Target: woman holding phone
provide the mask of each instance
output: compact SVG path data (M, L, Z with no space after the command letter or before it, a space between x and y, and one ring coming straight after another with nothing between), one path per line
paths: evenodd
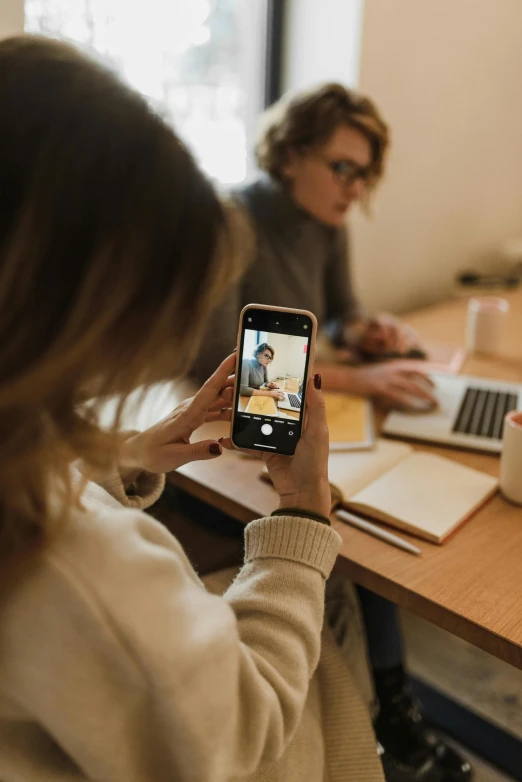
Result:
M383 782L372 725L340 652L323 623L325 586L341 541L329 525L328 438L319 376L309 383L307 427L292 459L269 454L265 460L285 508L246 526L244 565L222 597L207 592L176 539L143 511L162 492L164 473L192 460L220 458L222 445L213 441L189 442L194 430L229 407L236 358L230 355L197 393L146 433L120 432L117 414L111 430L97 427L98 400L118 393L123 403L132 389L187 370L212 298L223 294L225 281L236 274L237 228L180 141L139 96L102 68L64 44L24 36L0 42L0 418L3 427L0 448L0 777L12 780L110 780L114 782L229 782L233 779L296 782Z
M369 395L391 406L408 406L414 397L427 406L435 404L430 381L418 371L378 360L393 354L405 355L419 349L415 334L390 314L368 315L354 294L349 265L347 215L358 202L367 203L384 174L389 144L389 129L372 100L333 82L283 98L267 110L262 118L255 153L261 174L235 192L236 199L250 219L256 235L256 246L248 267L238 284L213 314L208 334L192 372L198 381L235 342L238 315L245 305L252 303L311 310L317 317L323 336L323 360L317 352L316 366L320 368L324 388ZM471 777L471 765L427 726L417 702L412 696L403 661L402 637L396 606L362 587L359 592L364 617L370 656L380 709L375 728L380 742L397 764L396 780L431 780L435 763L442 782L467 782ZM356 357L371 360L356 366L349 363Z

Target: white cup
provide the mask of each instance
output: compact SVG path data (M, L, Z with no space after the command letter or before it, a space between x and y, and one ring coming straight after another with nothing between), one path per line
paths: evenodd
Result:
M500 467L500 489L505 498L514 504L522 505L522 411L512 411L505 416L503 431L503 443Z
M499 352L502 335L505 328L509 310L509 302L503 298L490 296L471 298L468 303L466 346L470 352L489 354L494 354Z

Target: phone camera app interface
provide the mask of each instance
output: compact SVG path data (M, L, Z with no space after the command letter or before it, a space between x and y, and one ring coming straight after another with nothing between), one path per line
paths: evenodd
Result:
M293 454L300 435L303 411L310 342L311 322L307 316L259 310L249 310L244 318L238 366L239 381L235 407L234 440L239 447Z

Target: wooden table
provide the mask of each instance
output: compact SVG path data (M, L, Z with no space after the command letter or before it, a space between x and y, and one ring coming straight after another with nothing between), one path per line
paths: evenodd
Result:
M350 578L522 670L522 508L509 504L498 494L449 541L441 547L411 538L422 550L421 558L410 555L335 520L334 525L344 540L339 566ZM272 489L259 479L260 463L235 453L227 453L217 462L190 463L169 477L172 483L244 522L271 511L278 501ZM465 363L463 373L522 382L522 291L506 295L511 304L509 327L497 358L471 357ZM467 300L456 299L409 315L406 320L415 328L423 339L461 345L464 341ZM499 467L498 456L438 447L421 446L426 450L496 475ZM207 429L209 434L221 432L223 428L219 425Z

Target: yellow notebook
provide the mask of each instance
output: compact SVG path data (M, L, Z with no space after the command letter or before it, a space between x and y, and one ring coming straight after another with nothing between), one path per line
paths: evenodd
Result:
M325 392L324 396L330 437L330 451L362 450L374 448L375 443L372 406L370 401L363 397L341 393Z
M409 445L378 440L375 450L367 453L331 454L329 461L329 480L342 494L344 507L388 524L440 545L496 492L498 483L496 478L448 459L421 451L414 451Z
M245 412L255 415L263 415L278 416L278 409L274 399L268 396L251 396L246 408Z
M373 448L375 443L372 406L366 398L348 394L325 392L324 396L330 436L330 450L363 450ZM253 415L286 417L285 413L277 407L276 401L271 397L255 395L251 397L247 405L245 412Z

